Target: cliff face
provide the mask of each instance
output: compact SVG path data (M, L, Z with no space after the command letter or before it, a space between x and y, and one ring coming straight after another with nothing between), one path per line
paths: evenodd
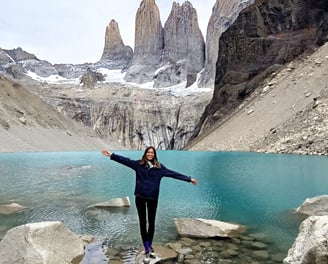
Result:
M195 131L194 136L200 135L203 130L210 130L212 125L220 121L245 100L263 80L267 76L275 70L277 65L282 65L294 59L301 54L316 47L319 34L322 35L328 8L327 7L328 3L324 1L315 2L307 0L299 1L258 1L241 12L234 24L225 32L221 35L218 58L216 66L215 88L212 101L207 107Z
M248 6L254 3L254 0L235 0L225 1L217 0L212 10L212 14L209 20L207 29L206 38L206 42L205 63L203 71L201 73L200 78L198 82L198 87L214 87L215 74L216 68L216 62L218 57L219 43L219 39L221 36L221 34L229 28L237 18L240 12Z
M211 96L211 92L200 94L196 94L185 97L173 96L164 91L137 88L116 84L109 85L98 85L97 90L86 90L81 94L79 87L52 85L42 87L41 94L43 100L52 105L59 111L72 118L97 131L102 137L111 136L118 140L125 147L135 149L142 149L146 146L152 145L159 149L180 149L184 147L192 133L194 128Z

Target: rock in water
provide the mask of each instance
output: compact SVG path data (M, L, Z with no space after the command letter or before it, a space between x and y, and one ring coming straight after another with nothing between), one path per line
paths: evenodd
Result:
M90 207L101 208L105 208L103 209L109 208L126 207L130 207L131 205L130 200L128 196L121 198L114 198L106 202L98 203Z
M49 264L77 264L82 260L84 253L84 246L80 237L72 232L60 222L41 222L37 223L27 224L10 229L5 236L0 242L0 264L17 263Z
M327 264L328 262L328 215L324 216L312 216L303 221L300 227L300 231L292 247L288 252L288 256L284 259L283 264Z
M177 231L180 236L193 237L201 238L220 237L234 237L236 234L244 232L246 229L246 227L241 225L235 224L214 220L203 219L197 218L198 219L186 218L179 218L174 220L176 225Z
M0 205L0 215L2 214L7 215L22 211L22 210L26 209L25 207L20 205L21 204L14 203L10 203L12 204Z

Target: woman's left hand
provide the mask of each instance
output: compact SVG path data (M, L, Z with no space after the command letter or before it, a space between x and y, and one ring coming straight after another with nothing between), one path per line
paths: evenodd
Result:
M198 183L198 181L196 179L192 178L191 177L191 182L193 185L197 185Z

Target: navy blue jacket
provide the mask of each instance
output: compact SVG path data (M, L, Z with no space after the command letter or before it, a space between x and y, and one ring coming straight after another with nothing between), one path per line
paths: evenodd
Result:
M111 160L115 161L133 169L136 173L136 182L134 194L136 196L148 199L153 199L157 200L159 196L160 182L163 177L169 177L180 180L191 182L191 177L186 176L177 172L168 169L162 164L159 168L144 166L140 164L141 160L132 160L123 156L112 153Z

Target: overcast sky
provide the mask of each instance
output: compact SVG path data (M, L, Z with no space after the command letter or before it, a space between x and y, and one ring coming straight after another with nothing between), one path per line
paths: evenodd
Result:
M34 54L40 59L48 61L52 63L74 63L95 62L99 60L102 54L104 44L106 27L112 19L116 20L119 26L120 31L124 44L134 48L135 15L142 0L27 0L0 0L1 11L0 22L0 47L4 49L10 49L21 47L26 51ZM207 26L215 0L189 0L197 11L199 24L205 39ZM156 0L156 3L160 10L161 20L163 27L168 16L172 6L173 1L163 0ZM180 1L174 1L181 4L185 1Z

